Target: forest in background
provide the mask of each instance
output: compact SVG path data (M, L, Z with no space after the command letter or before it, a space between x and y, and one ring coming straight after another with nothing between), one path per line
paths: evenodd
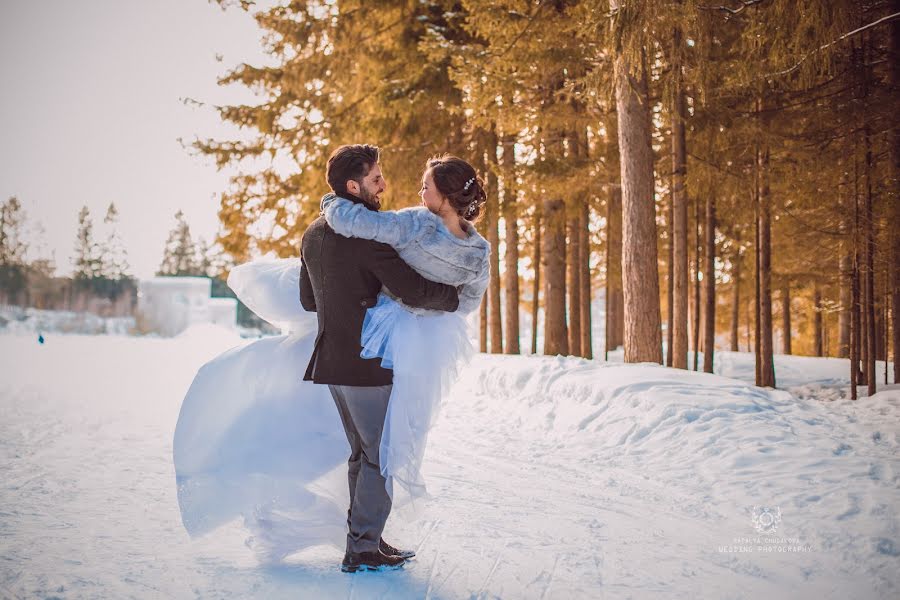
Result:
M420 0L289 2L257 10L252 2L217 0L223 9L246 10L260 26L272 65L236 64L218 83L244 85L258 94L259 104L216 107L223 119L253 134L240 140L196 139L191 146L221 166L249 161L260 167L243 171L221 197L222 246L238 263L262 251L294 257L304 228L317 217L327 156L342 143L373 143L382 147L389 208L412 205L426 157L447 151L477 163L488 184L489 204L479 229L492 244L492 280L481 314L482 351L520 353L520 309L544 312L544 353L591 356L589 298L604 287L607 300L605 348L624 346L625 359L712 371L715 344L756 352L757 384L775 386L774 352L850 357L854 398L859 384L875 390L875 364L900 344L894 313L898 305L900 132L896 120L900 33L900 1L730 0L710 4L696 1ZM536 351L538 318L533 318L532 351Z

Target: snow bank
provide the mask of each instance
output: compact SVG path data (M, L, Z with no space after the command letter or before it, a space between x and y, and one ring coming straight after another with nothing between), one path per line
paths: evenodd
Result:
M0 333L16 334L17 335L45 333L59 333L92 335L103 334L126 335L135 329L135 319L131 317L102 317L89 313L81 312L44 310L14 306L2 306L0 310Z

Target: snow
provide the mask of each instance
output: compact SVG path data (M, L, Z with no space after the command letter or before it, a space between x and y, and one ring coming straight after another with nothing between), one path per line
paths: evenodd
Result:
M776 371L787 390L765 390L752 386L752 355L718 352L716 375L617 363L572 358L477 355L453 391L429 440L424 474L435 497L418 523L391 517L384 537L395 545L416 549L419 557L397 572L348 576L337 571L340 554L327 547L292 556L284 566L260 567L244 542L247 533L236 522L194 541L180 523L172 461L172 440L181 400L199 366L229 347L245 343L234 330L203 323L173 338L49 334L43 346L31 332L6 331L0 338L0 597L451 598L801 598L886 598L900 595L900 477L900 385L855 402L846 399L846 360L776 356ZM775 531L757 531L777 517Z
M16 306L0 305L0 332L20 334L34 333L35 337L42 332L70 333L83 334L127 334L135 328L135 319L131 317L103 317L85 312L44 310L33 308L23 308Z

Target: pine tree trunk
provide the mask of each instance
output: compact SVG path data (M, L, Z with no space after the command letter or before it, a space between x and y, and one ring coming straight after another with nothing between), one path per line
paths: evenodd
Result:
M674 310L674 203L670 194L667 210L667 229L668 233L667 246L667 314L665 365L672 368L673 362L673 355L674 333L673 328Z
M775 387L773 337L771 297L771 201L769 179L769 149L767 145L762 152L760 205L760 324L761 338L760 349L762 361L761 370L761 387Z
M672 109L672 168L673 240L672 238L674 264L672 286L673 290L672 335L672 367L686 369L688 357L688 296L689 292L688 247L688 199L685 182L687 173L685 123L685 97L681 79L680 53L681 31L676 27L674 31L675 60L672 66L675 83L674 99ZM695 353L697 339L695 335Z
M871 120L864 117L863 135L865 154L865 174L866 188L864 200L863 228L864 234L864 287L863 294L865 315L863 321L865 329L865 357L864 366L868 388L867 393L870 397L877 392L876 378L877 336L875 317L875 252L876 254L873 201L873 162ZM863 36L862 41L862 81L863 109L868 115L870 79L871 75L869 61L871 54L869 47L871 38Z
M893 241L892 246L893 258L888 261L891 302L891 312L893 359L893 380L895 384L900 382L900 326L898 326L898 318L900 318L900 234L895 226L892 230ZM892 223L900 223L900 201L894 200ZM896 164L900 155L900 147L897 147L895 159L896 174L900 174L900 164Z
M633 67L620 55L615 58L615 80L623 207L623 250L622 269L624 300L624 336L625 362L662 362L662 351L657 253L657 237L655 217L652 128L646 68L642 61Z
M582 356L589 359L593 358L592 341L591 286L590 259L591 254L590 243L590 210L589 205L587 201L582 203L579 224L580 241L579 245L580 255L579 259L580 273L579 282L581 289L580 297L581 301L581 346Z
M505 247L504 263L505 267L505 325L504 329L505 337L504 349L507 354L520 354L520 340L519 311L520 299L518 265L519 259L519 244L517 210L516 175L514 151L515 136L509 135L502 138L502 166L504 195L502 209L504 221Z
M567 209L568 216L566 225L568 238L568 246L566 256L568 307L568 345L569 353L574 356L581 356L581 304L580 263L581 255L580 242L581 238L579 226L581 211L580 202L574 206Z
M864 320L866 333L865 362L866 381L868 386L867 394L872 397L876 392L876 375L875 371L876 351L875 343L876 339L875 322L874 281L875 277L874 266L875 242L874 237L872 195L870 171L871 164L871 151L867 147L867 189L866 193L863 223L864 229L864 258L865 262L864 277L864 303L865 313Z
M859 196L859 161L856 155L856 144L854 145L853 214L853 234L852 239L853 261L850 274L850 399L855 400L859 397L858 386L862 384L863 376L862 370L859 368L862 351L860 312L861 299L859 270L860 265Z
M858 253L854 252L851 276L851 291L850 360L851 399L855 401L858 397L858 389L860 374L859 364L860 358L859 280L858 263ZM858 239L854 233L854 240Z
M741 274L741 258L739 249L736 249L732 264L733 298L731 329L731 351L735 352L739 351L739 327L740 307L741 295L740 297ZM735 245L739 247L739 238L735 238Z
M622 344L624 331L624 318L622 296L622 207L621 188L614 186L610 191L607 203L607 215L606 274L607 278L606 289L605 360L609 360L608 354Z
M900 202L895 195L892 202L890 222L895 225L891 228L893 240L890 250L892 257L888 262L892 313L893 353L893 371L894 383L900 382L900 327L898 327L898 316L900 316L900 234L897 227L900 222ZM890 43L890 54L891 58L889 74L890 87L896 94L900 87L900 20L894 19L891 24ZM895 124L890 134L891 154L891 167L892 189L897 190L900 185L900 128ZM893 0L891 12L895 13L900 12L900 0Z
M713 192L709 191L707 196L706 207L706 218L705 231L706 251L705 262L708 268L705 275L704 346L704 372L712 373L714 361L716 322L716 302L715 265L716 249L715 245L716 209L715 196Z
M753 316L754 336L755 372L755 385L762 386L762 366L763 358L761 348L761 331L760 327L761 313L761 252L760 248L761 244L760 228L761 216L760 151L757 143L755 154L755 178L754 201L754 251L755 267Z
M545 282L544 287L545 320L544 325L544 355L569 355L566 319L566 236L565 203L559 199L544 200L543 207L544 232L542 256Z
M756 302L753 302L749 301L745 301L746 306L745 335L745 341L747 352L755 351L754 342L751 331L754 327L755 307L758 306Z
M875 302L875 361L885 361L885 330L884 309L884 297L879 293L881 289L876 289Z
M853 339L856 360L852 361L853 351L851 351L851 367L854 371L855 383L859 385L865 385L865 330L864 321L862 271L864 262L862 249L863 245L860 210L859 175L859 166L857 140L854 138L854 194L853 209L854 215L852 273L853 279L852 286L852 320L851 327L854 335Z
M534 222L533 253L533 260L534 276L532 292L532 313L531 350L532 354L537 354L537 342L538 322L539 304L541 285L541 265L542 257L541 253L542 241L541 239L542 221L539 205L536 209Z
M501 283L499 269L500 258L499 247L499 199L496 186L497 140L496 133L488 132L485 136L485 145L486 161L484 175L488 191L486 205L486 215L487 239L492 250L490 254L490 278L488 290L489 303L488 320L491 353L498 354L503 352L502 314L501 309Z
M840 311L838 315L839 341L837 356L841 358L849 358L850 334L850 305L851 301L850 286L850 258L849 254L842 254L839 265L840 273Z
M700 279L703 266L702 255L700 202L698 197L693 203L694 207L695 234L694 247L695 265L693 285L693 305L692 328L693 352L693 370L698 372L699 368L700 334L701 326L701 286Z
M814 290L814 344L815 342L814 352L815 356L820 357L824 356L823 345L824 339L823 326L822 299L821 290L817 281Z
M790 285L786 275L782 285L781 294L782 316L783 344L783 354L788 355L792 355L791 322L791 315L790 308L791 304L790 289Z

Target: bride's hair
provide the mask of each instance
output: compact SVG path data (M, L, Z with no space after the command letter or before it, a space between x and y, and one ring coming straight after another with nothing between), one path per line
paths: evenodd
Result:
M426 170L430 170L435 185L440 194L446 198L459 216L470 222L476 221L480 215L482 206L486 200L486 194L483 187L483 181L469 163L457 157L447 154L443 154L429 159L426 164Z

